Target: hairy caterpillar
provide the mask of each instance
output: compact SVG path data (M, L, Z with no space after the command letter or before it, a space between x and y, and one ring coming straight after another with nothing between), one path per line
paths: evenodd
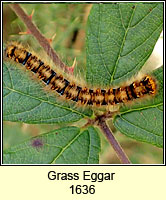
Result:
M143 76L141 80L135 81L129 85L116 88L100 89L101 88L93 89L88 89L90 88L80 86L75 83L64 78L62 74L56 72L48 65L44 63L44 62L20 45L16 43L12 42L12 43L8 44L5 50L6 56L11 59L18 63L20 63L25 66L26 69L30 70L38 76L46 85L50 85L52 90L55 90L60 96L64 96L66 100L67 99L82 105L87 105L101 107L99 106L114 105L129 102L135 99L143 97L149 95L155 95L157 86L155 79L148 75Z

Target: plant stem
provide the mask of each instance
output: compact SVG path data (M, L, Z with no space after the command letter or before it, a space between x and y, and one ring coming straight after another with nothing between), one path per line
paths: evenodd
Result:
M99 126L106 137L107 138L109 142L112 146L121 162L124 164L131 164L131 163L127 156L120 145L117 141L107 125L105 119L101 118L100 118L98 123L99 125Z
M11 9L20 17L26 26L27 28L30 32L37 40L49 57L51 58L55 65L57 65L62 68L65 72L68 72L67 67L69 66L67 66L63 63L59 57L50 45L50 44L47 39L43 36L39 30L34 24L30 18L24 11L20 6L19 4L10 4Z

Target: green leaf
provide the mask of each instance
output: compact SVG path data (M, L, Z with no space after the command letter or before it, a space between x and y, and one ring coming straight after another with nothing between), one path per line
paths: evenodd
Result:
M8 62L4 62L3 67L3 119L7 121L12 121L19 122L17 121L28 123L39 124L43 123L47 124L56 123L69 123L77 121L81 119L86 116L91 116L92 111L87 109L77 109L70 104L70 105L64 102L62 105L63 99L58 101L55 95L45 91L44 90L45 85L37 80L34 80L34 78L30 78L31 72L23 70L24 68L21 64L17 64ZM20 69L21 66L23 69Z
M25 142L18 145L12 147L4 151L3 162L5 164L63 164L94 164L99 162L100 141L97 132L93 127L89 127L85 130L81 130L76 127L67 127L59 129L41 135L33 138Z
M137 103L135 102L133 106L129 107L130 106L123 107L125 108L122 107L120 115L116 116L113 121L116 128L122 133L134 139L152 144L162 148L163 144L163 69L162 67L160 68L155 70L152 75L157 79L158 88L158 92L155 98L150 99L142 101Z
M108 4L98 4L94 5L89 16L87 28L87 36L86 41L87 45L86 49L87 57L87 80L90 84L104 86L117 85L125 80L130 78L138 72L141 71L140 70L151 54L158 38L159 38L163 25L163 3L115 3L117 4L112 3Z

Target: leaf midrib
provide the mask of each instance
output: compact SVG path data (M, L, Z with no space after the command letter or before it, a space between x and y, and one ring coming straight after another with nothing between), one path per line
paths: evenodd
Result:
M85 132L83 131L81 132L80 130L80 133L75 136L66 146L64 146L57 156L52 160L53 161L49 163L51 164L56 163L56 161L63 153L72 143L74 143L77 138L83 133Z
M110 83L112 83L114 79L114 77L118 63L119 63L119 60L121 56L120 56L123 49L123 48L127 34L132 20L134 13L134 12L136 8L136 5L135 8L134 8L129 21L128 25L126 29L124 28L125 33L124 34L123 40L119 51L118 57L115 64L113 72L111 76ZM121 16L120 4L119 6L119 11L121 19L122 26L123 26L122 15Z

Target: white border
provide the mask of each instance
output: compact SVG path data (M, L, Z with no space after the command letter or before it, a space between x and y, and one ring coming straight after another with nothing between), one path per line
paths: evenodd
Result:
M2 73L2 67L1 68L1 161L0 165L5 166L164 166L166 165L165 160L165 67L163 67L164 71L164 112L163 110L164 118L163 124L164 130L164 134L163 141L164 139L163 156L163 163L165 164L11 164L13 165L7 164L2 164L3 152L2 146L3 148L3 114L2 109L3 111L2 100L2 93L3 89L2 78L3 71ZM1 1L1 41L3 41L2 34L3 29L2 24L3 26L3 3L46 3L89 3L103 3L122 2L130 3L139 2L147 3L156 2L163 2L164 4L164 27L163 34L164 48L163 55L164 53L163 62L163 66L165 66L165 1L73 1L39 1ZM3 45L1 45L1 66L4 66L3 65Z

